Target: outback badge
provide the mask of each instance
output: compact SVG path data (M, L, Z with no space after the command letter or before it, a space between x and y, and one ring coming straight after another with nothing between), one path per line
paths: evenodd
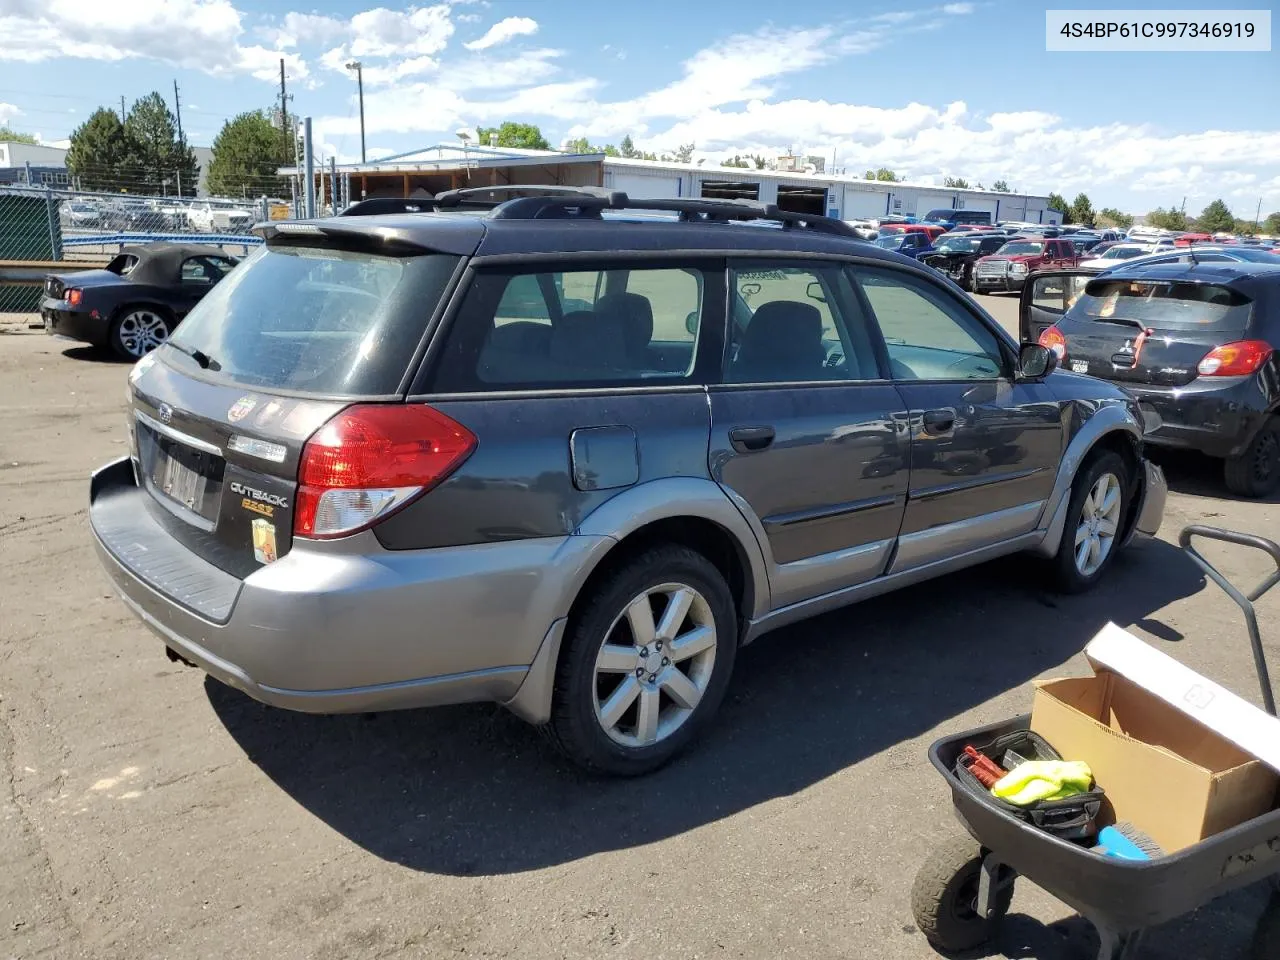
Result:
M162 402L159 406L157 411L160 422L167 424L171 423L173 412L172 407L167 403Z
M255 559L259 562L265 564L274 562L277 558L275 525L265 519L259 518L252 521L253 546Z

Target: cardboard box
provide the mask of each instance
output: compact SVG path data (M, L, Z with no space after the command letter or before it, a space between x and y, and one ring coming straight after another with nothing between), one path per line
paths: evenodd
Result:
M1036 682L1031 728L1046 739L1066 760L1086 760L1107 797L1102 822L1129 821L1152 837L1168 854L1273 809L1280 783L1280 721L1110 623L1085 648L1095 676Z

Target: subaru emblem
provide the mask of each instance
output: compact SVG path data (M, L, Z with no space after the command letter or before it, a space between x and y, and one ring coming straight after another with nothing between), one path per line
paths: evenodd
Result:
M158 408L158 417L161 422L167 424L171 422L173 411L171 406L166 403L161 403Z

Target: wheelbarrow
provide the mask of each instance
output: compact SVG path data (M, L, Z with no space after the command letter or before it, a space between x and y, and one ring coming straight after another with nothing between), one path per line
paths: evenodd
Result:
M1136 955L1144 930L1186 914L1230 891L1267 880L1275 888L1253 936L1252 960L1280 960L1280 808L1168 855L1145 860L1127 860L1104 856L1032 825L980 797L955 774L956 764L966 745L985 743L1029 729L1029 714L940 739L929 748L930 761L951 787L955 814L968 834L941 845L919 870L912 891L912 907L916 923L934 947L945 952L967 951L991 939L1009 908L1018 876L1025 877L1078 912L1096 928L1101 944L1097 960L1126 960ZM1179 534L1182 550L1243 610L1265 709L1275 717L1275 703L1253 603L1280 581L1280 545L1261 537L1193 524ZM1195 549L1193 538L1211 539L1264 551L1275 561L1277 570L1247 594L1236 588Z

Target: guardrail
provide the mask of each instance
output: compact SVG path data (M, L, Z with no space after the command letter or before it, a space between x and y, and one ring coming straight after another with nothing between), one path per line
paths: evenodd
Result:
M48 261L0 260L0 283L16 285L42 285L46 276L52 273L64 273L100 269L106 266L108 260Z
M242 246L246 248L263 244L263 239L257 236L238 234L148 233L114 233L64 237L62 241L64 247L79 247L103 245L110 246L121 246L129 244L143 244L153 242L166 242L226 246Z

